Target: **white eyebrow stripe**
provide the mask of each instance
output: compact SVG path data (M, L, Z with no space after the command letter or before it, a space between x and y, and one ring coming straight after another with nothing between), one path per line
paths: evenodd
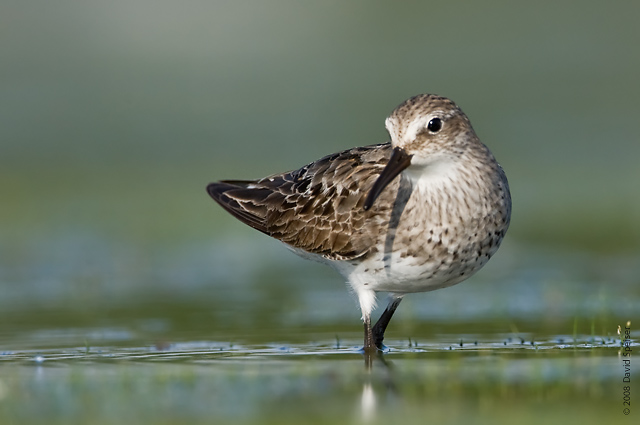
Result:
M433 117L431 114L430 115L421 117L415 120L410 123L406 130L406 140L414 140L419 132L423 131L427 127L428 123Z
M420 132L424 130L427 126L430 120L434 118L440 118L443 122L450 118L452 114L440 110L436 110L425 116L422 116L414 120L407 126L405 135L406 135L407 140L414 140Z

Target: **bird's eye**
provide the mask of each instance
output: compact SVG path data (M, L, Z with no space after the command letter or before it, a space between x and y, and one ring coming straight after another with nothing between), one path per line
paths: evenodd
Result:
M429 130L434 133L438 132L442 127L442 120L439 118L432 118L429 122L427 126L428 130Z

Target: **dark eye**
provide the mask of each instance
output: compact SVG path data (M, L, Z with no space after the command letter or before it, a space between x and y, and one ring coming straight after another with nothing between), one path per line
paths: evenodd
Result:
M427 126L428 130L429 130L434 133L438 132L442 127L442 120L439 118L434 118L429 121L429 122Z

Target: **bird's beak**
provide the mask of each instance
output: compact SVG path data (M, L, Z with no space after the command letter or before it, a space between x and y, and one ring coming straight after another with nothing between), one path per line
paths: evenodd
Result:
M412 155L407 154L405 150L399 147L393 148L393 151L390 160L373 185L366 199L363 207L365 211L370 209L375 201L387 185L406 168L411 164Z

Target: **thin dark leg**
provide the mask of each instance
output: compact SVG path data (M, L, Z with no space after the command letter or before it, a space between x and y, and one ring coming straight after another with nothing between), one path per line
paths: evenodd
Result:
M364 345L363 350L368 351L375 350L374 339L371 325L371 321L370 316L364 318Z
M364 344L363 351L364 353L365 367L367 370L371 370L373 362L373 357L377 350L376 346L374 345L373 332L372 334L371 321L370 316L364 316Z
M373 342L378 349L382 350L382 344L384 337L384 333L390 320L401 301L403 299L399 297L394 297L389 304L376 323L373 327L372 332L372 336ZM366 342L366 336L365 339Z

